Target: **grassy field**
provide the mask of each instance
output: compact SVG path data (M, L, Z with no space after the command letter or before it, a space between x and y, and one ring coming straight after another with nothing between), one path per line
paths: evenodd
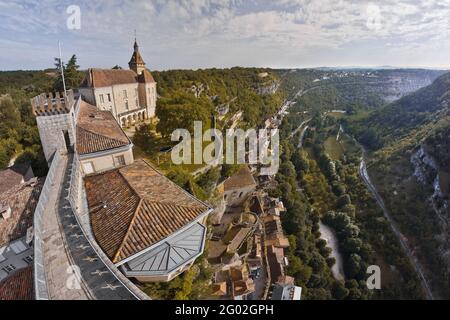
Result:
M345 152L343 147L340 142L341 141L336 141L336 137L334 136L330 136L324 141L324 145L325 151L333 160L340 160L343 156Z

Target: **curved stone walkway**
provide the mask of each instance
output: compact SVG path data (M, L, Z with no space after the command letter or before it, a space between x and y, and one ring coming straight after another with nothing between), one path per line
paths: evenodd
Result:
M110 300L137 300L136 296L129 291L104 264L90 244L78 223L69 201L69 195L72 160L73 155L62 156L61 162L59 191L56 179L55 188L57 193L56 206L47 216L51 216L45 224L52 229L46 231L52 231L45 243L53 248L46 248L45 260L46 264L46 275L50 299L87 299ZM56 228L60 233L58 237Z

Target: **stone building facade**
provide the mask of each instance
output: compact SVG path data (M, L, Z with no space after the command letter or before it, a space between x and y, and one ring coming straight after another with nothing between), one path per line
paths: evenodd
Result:
M157 94L155 81L149 70L144 66L146 65L139 51L139 46L135 40L133 54L129 62L129 66L130 70L114 69L98 69L94 68L88 69L87 73L79 89L80 93L84 100L96 106L101 110L110 111L122 127L127 127L145 119L154 117L155 113Z

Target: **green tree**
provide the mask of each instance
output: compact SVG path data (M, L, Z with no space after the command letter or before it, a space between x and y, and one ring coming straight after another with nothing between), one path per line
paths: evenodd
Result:
M20 115L16 106L13 101L10 97L0 99L0 124L1 122L0 131L0 138L7 138L9 135L9 130L16 128L20 125L21 120Z
M78 88L83 78L83 73L79 71L79 67L80 67L77 63L77 58L75 54L73 54L67 63L63 68L64 74L64 78L67 90L71 89ZM62 92L64 89L62 78L61 69L61 60L58 58L54 58L55 62L55 66L58 70L59 74L52 88L56 91Z

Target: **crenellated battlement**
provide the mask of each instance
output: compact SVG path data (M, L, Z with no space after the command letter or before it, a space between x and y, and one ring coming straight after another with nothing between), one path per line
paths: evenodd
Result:
M73 90L68 90L66 94L58 92L54 93L43 93L31 99L32 112L36 116L48 116L53 115L64 114L68 113L74 104L74 95Z

